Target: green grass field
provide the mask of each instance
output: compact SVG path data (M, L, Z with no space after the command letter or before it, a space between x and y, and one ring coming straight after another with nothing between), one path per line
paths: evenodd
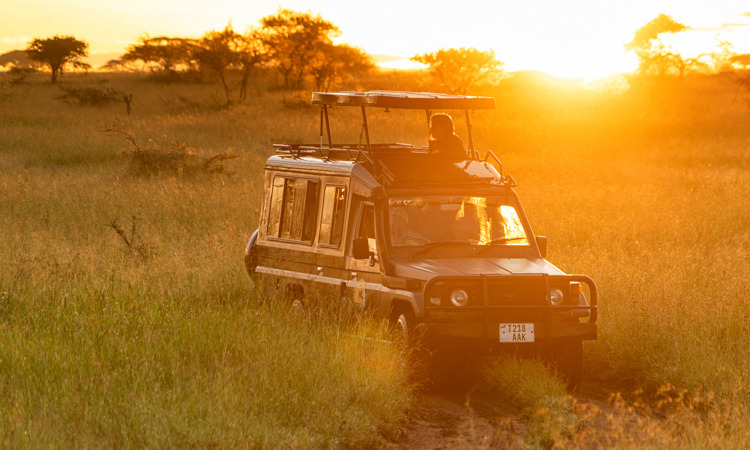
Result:
M12 87L0 76L0 417L0 447L377 447L395 439L403 429L414 389L399 349L376 342L388 336L381 324L332 311L297 311L253 289L242 260L246 239L257 225L263 163L274 143L318 142L318 112L305 92L279 92L259 83L245 103L225 106L218 86L207 84L159 84L123 75L65 75L61 85L111 87L134 96L130 117L123 102L95 108L55 100L61 93L42 76ZM496 96L499 110L473 114L476 147L495 151L519 184L518 191L536 233L550 238L549 259L567 272L591 275L600 290L600 338L585 345L587 381L640 400L649 410L666 409L675 423L644 415L643 438L628 441L629 424L614 424L608 443L635 442L655 446L729 447L750 440L744 423L750 408L750 254L750 110L728 77L688 78L654 90L634 89L622 94L532 83L518 78L476 93ZM195 160L226 152L238 156L223 162L225 174L196 173L173 163L152 174L132 165L132 144L112 127L129 133L140 148L181 149ZM421 144L427 137L423 113L371 115L373 138ZM415 76L380 75L346 89L440 90ZM334 109L334 130L346 128L336 140L359 140L358 116ZM552 441L576 443L574 425ZM529 377L516 383L546 383ZM529 445L541 442L536 434L528 438ZM499 386L489 374L487 386ZM457 117L458 135L466 136Z

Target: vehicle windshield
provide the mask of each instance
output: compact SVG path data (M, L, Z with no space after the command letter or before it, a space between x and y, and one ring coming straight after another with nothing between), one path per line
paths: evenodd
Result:
M390 241L393 246L402 247L419 247L431 244L452 244L529 246L529 241L512 198L503 196L492 197L448 196L428 196L394 197L389 200Z

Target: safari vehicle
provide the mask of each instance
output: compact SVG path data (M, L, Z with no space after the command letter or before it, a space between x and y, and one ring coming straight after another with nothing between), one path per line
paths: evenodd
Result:
M483 157L474 148L469 110L495 109L495 98L424 93L373 91L367 92L312 93L312 103L321 107L319 144L279 144L265 166L265 190L258 229L252 234L245 251L246 268L256 283L264 282L301 303L306 296L316 295L356 305L390 321L407 341L418 334L422 343L433 348L474 347L540 351L551 356L574 383L582 375L583 341L597 338L597 289L589 276L566 274L545 259L547 238L534 235L515 191L513 177L504 175L502 165L491 150ZM434 110L464 110L468 129L468 147L465 161L447 162L430 155L427 148L398 143L371 143L367 114L377 109L426 109L428 119ZM361 109L363 143L334 144L328 112L333 107L349 107Z

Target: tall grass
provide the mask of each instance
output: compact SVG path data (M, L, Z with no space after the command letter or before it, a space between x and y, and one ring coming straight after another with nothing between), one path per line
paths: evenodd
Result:
M206 86L187 86L200 104L191 113L173 112L175 98L151 85L124 86L135 90L132 117L127 117L121 104L95 108L56 104L48 97L55 92L40 83L12 92L13 108L0 110L0 193L0 331L0 416L0 447L325 447L376 446L399 435L412 394L399 349L379 342L388 338L387 330L375 323L355 320L331 310L318 314L290 309L283 301L256 294L244 269L242 254L247 237L257 225L261 167L270 137L260 137L244 106L226 114L201 97ZM142 176L129 170L128 142L103 131L115 123L156 146L176 138L207 154L234 151L242 155L231 162L233 175L212 174L184 177L175 172ZM126 242L111 225L115 222L129 236Z
M340 315L301 317L255 293L241 263L245 240L257 225L263 163L273 143L318 143L318 109L305 104L309 94L258 89L249 101L226 108L217 86L152 84L129 76L66 77L62 83L108 87L133 95L131 116L120 103L97 108L57 102L58 89L39 80L7 89L0 103L0 403L2 446L321 446L376 445L399 432L411 393L398 351L348 335L383 337L384 329L339 320ZM714 398L686 416L690 426L681 444L727 446L740 441L750 402L750 359L747 282L750 276L748 199L750 149L746 105L734 100L735 88L723 78L688 78L668 87L615 94L562 86L544 87L521 76L477 93L496 96L499 110L472 113L477 148L494 150L519 183L518 191L536 233L550 237L550 260L568 272L592 275L600 290L599 339L585 344L586 379L628 397L636 390L648 407L656 409L664 386ZM203 157L228 152L240 157L225 163L231 175L134 174L128 170L127 141L102 131L115 126L159 148L183 142ZM373 138L423 144L427 137L424 113L407 114L373 112ZM418 79L390 74L360 80L352 89L440 90ZM334 142L357 142L361 133L359 112L333 108ZM658 419L648 424L654 447L675 432ZM126 244L111 225L114 221L134 235L140 251ZM625 415L608 428L626 433L633 417ZM458 133L466 141L462 118L457 117ZM538 443L541 431L528 439Z

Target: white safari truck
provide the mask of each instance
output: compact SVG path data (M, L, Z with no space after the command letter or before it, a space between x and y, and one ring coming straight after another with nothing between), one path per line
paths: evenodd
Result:
M423 345L438 347L479 347L537 352L550 357L573 384L581 379L583 364L583 341L597 338L597 289L591 277L566 274L545 259L547 238L534 235L517 195L513 178L503 174L502 166L492 151L480 152L474 148L469 111L495 108L494 98L410 92L372 91L364 92L312 93L312 104L321 106L320 142L312 144L278 144L265 166L263 195L259 226L250 238L245 251L246 269L256 283L264 283L287 294L292 301L304 302L306 297L315 295L332 302L348 302L391 321L408 341L418 332ZM375 109L426 110L428 119L435 110L457 110L465 115L469 133L465 161L447 162L430 155L427 148L397 143L372 143L367 116ZM363 139L358 143L338 143L331 131L328 112L335 106L361 109Z

